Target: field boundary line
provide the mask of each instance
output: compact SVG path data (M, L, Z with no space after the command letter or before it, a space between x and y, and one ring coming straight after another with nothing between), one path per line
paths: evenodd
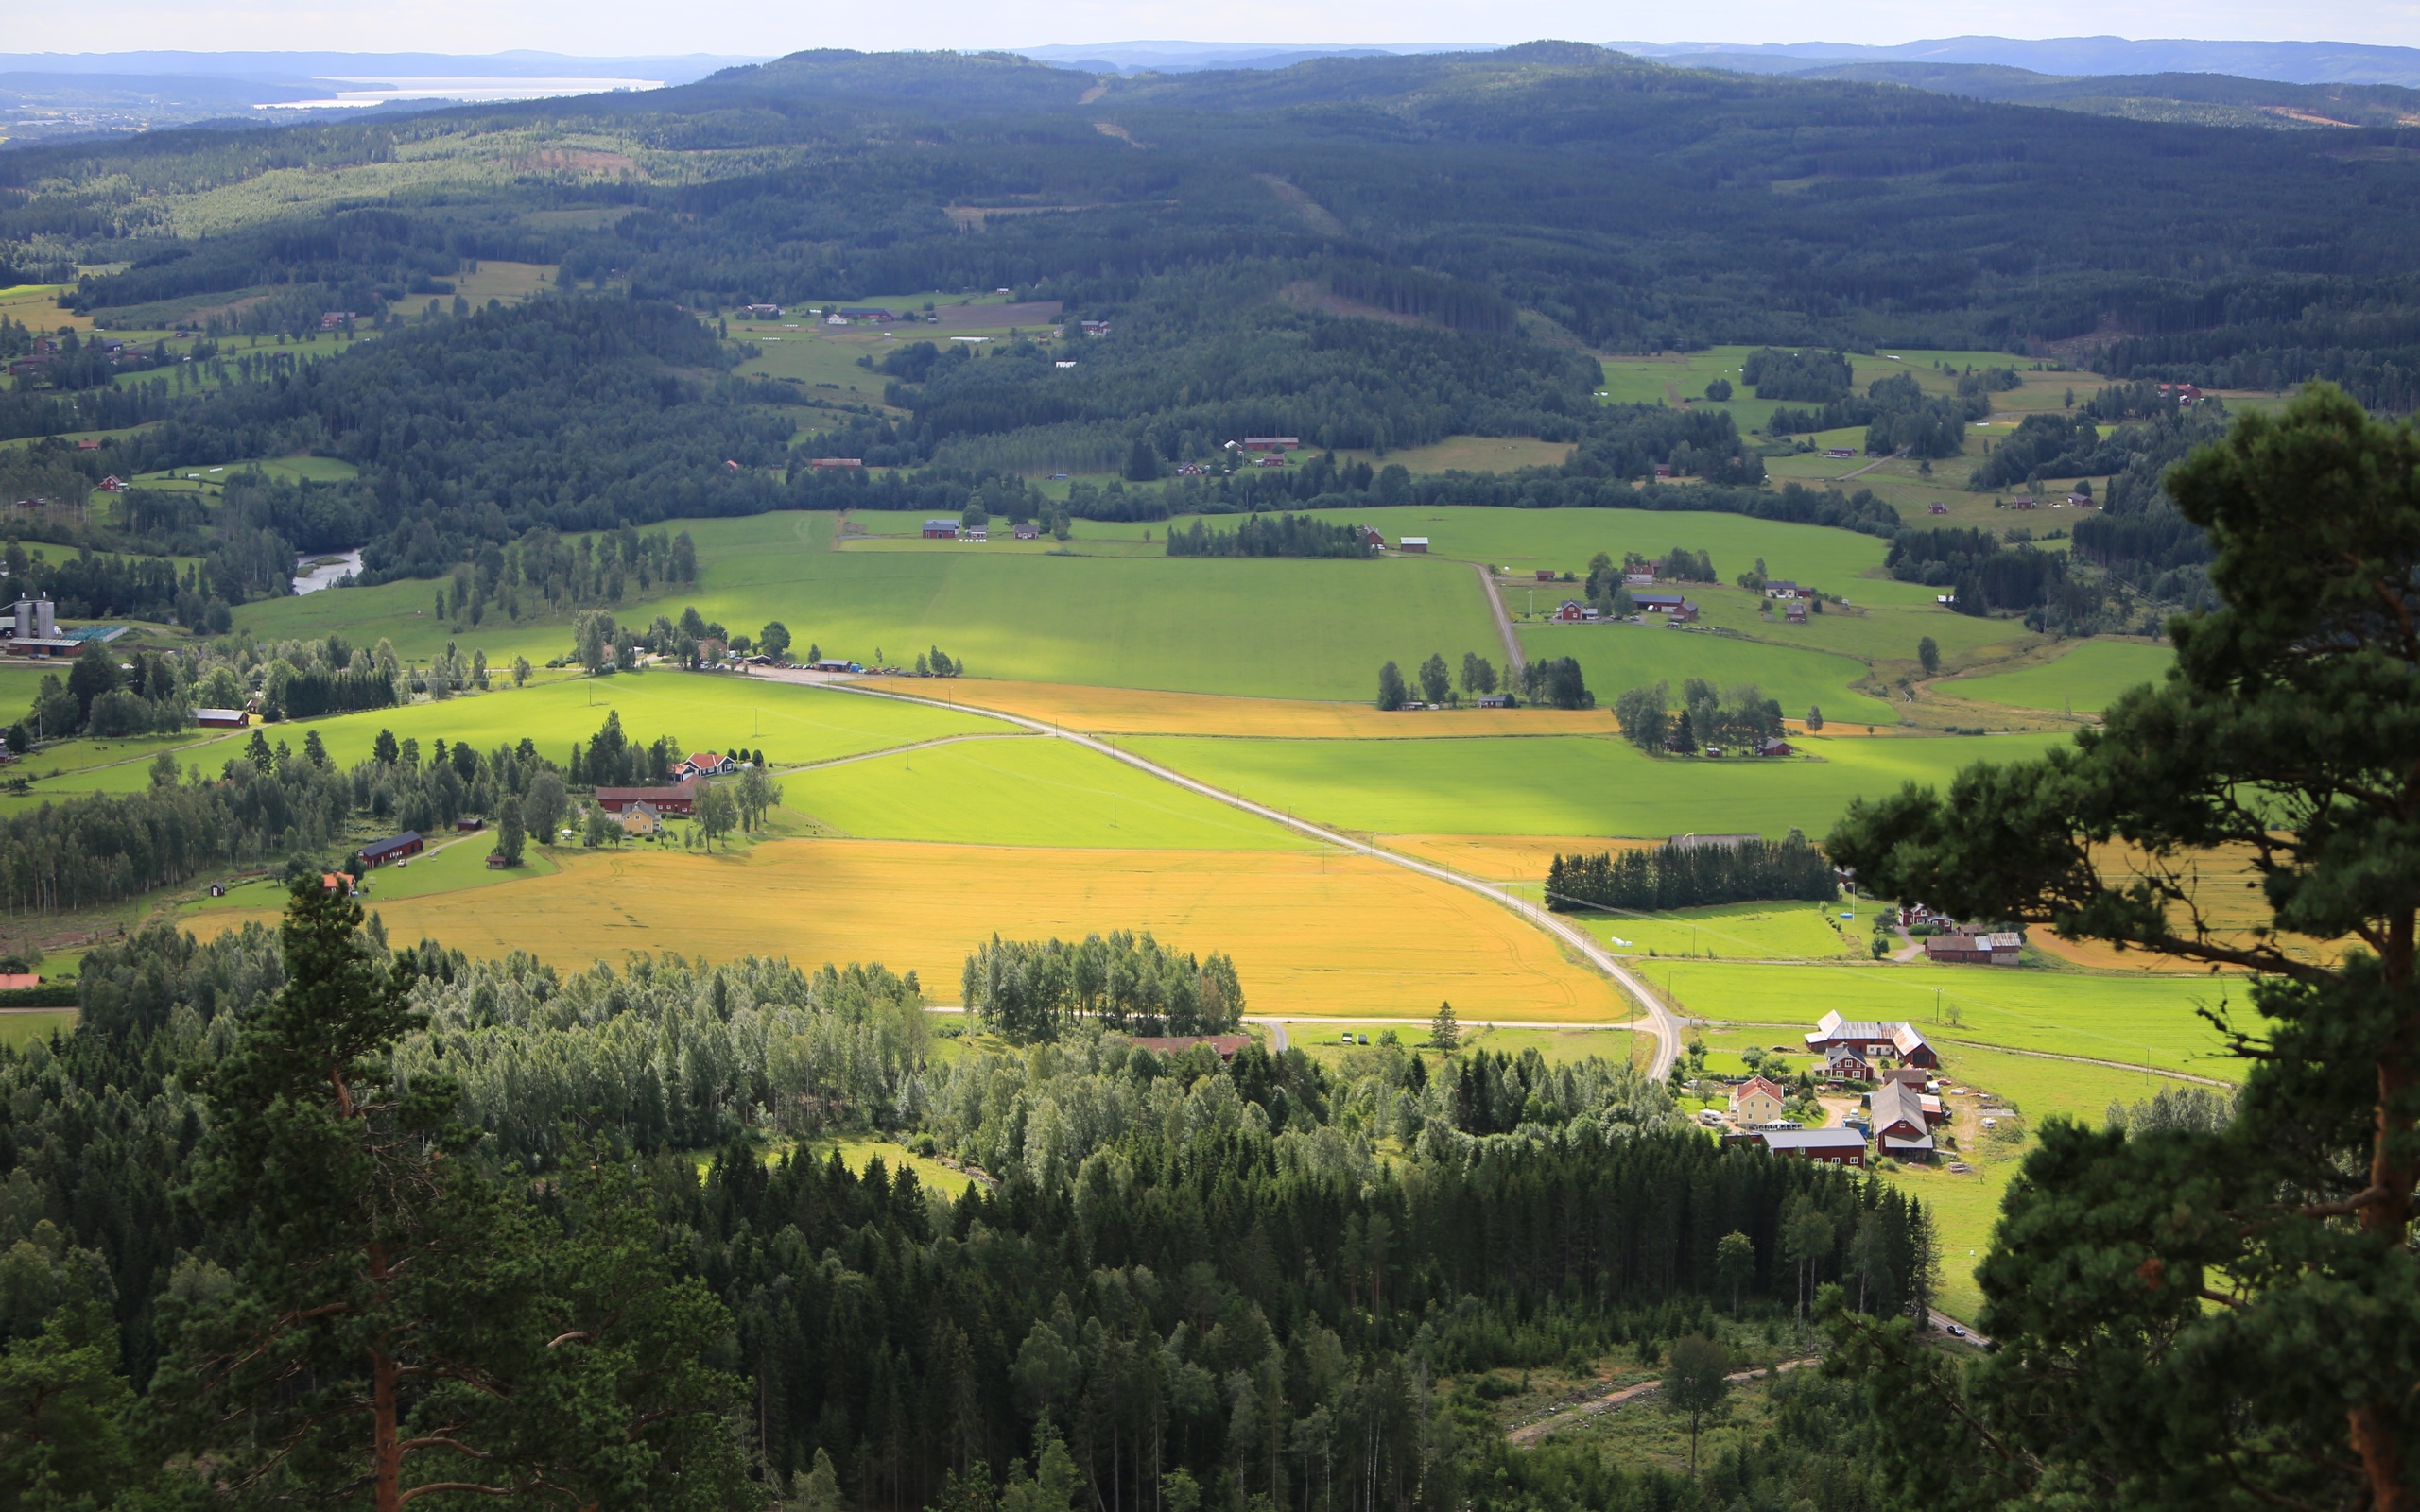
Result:
M1032 732L998 732L977 731L938 737L893 747L815 761L776 769L782 774L807 772L876 758L967 741L1013 739L1018 740L1033 738Z
M1080 746L1178 786L1281 825L1331 846L1374 858L1487 898L1572 948L1639 1005L1657 1044L1648 1074L1659 1081L1681 1057L1681 1022L1657 995L1589 935L1550 913L1502 889L1445 867L1401 854L1298 817L1286 811L1251 800L1119 748L1108 741L1020 715L993 712L993 716ZM908 695L836 683L830 685L855 695L933 706L935 701Z
M1489 564L1473 562L1474 569L1479 576L1497 628L1505 648L1511 672L1517 675L1527 667L1526 655L1508 615Z

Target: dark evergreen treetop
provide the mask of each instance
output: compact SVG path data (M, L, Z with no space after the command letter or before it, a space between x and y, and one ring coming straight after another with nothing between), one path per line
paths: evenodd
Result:
M2413 934L2420 910L2420 431L2374 422L2339 391L2308 391L2276 419L2254 415L2169 475L2178 510L2210 534L2222 609L2172 622L2179 661L2166 681L2118 699L2100 728L2036 763L1969 767L1945 795L1918 790L1855 807L1826 845L1871 890L1975 917L2016 919L2188 962L2249 972L2220 979L2218 1016L2251 1064L2234 1118L2218 1130L2095 1131L2053 1122L2009 1196L1998 1239L1980 1274L1996 1351L1962 1380L1887 1332L1843 1321L1839 1333L1891 1408L1900 1472L1935 1505L1980 1506L2065 1493L2102 1506L2411 1506L2420 1478L2420 1271L2410 1250L2420 1158L2420 991Z

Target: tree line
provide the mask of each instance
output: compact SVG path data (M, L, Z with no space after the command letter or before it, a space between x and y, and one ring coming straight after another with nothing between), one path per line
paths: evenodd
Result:
M1795 828L1780 842L1749 837L1719 843L1669 841L1659 847L1553 857L1546 883L1549 906L1561 912L1595 907L1647 913L1750 901L1787 900L1827 902L1839 896L1835 868Z
M1089 1018L1100 1026L1145 1034L1206 1035L1230 1032L1239 1025L1246 1000L1231 958L1215 951L1204 959L1163 946L1151 935L1119 930L1075 942L991 940L967 956L961 974L961 1005L985 1024L1014 1042L1052 1040Z
M1272 517L1252 515L1233 530L1216 530L1199 519L1187 527L1171 528L1167 534L1167 555L1173 557L1274 557L1337 558L1368 558L1375 553L1364 529L1350 523L1323 521L1312 516L1288 513Z

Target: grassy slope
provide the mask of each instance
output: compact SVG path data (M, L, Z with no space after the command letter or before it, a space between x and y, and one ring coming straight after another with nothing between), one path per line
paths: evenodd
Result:
M2223 1057L2221 1040L2196 1009L2230 1005L2239 1017L2248 1015L2241 984L2194 977L2121 976L1920 964L1886 967L1747 965L1682 960L1653 963L1649 972L1668 988L1691 1014L1715 1020L1810 1027L1829 1009L1853 1019L1907 1020L1952 1050L1966 1042L2080 1056L2224 1078L2239 1076L2241 1063ZM2064 1075L2064 1063L2041 1062Z
M636 624L694 603L706 617L752 633L769 619L783 619L802 644L869 660L878 648L896 663L935 644L985 676L1191 691L1305 697L1365 697L1380 662L1441 650L1497 650L1480 588L1468 569L1449 562L1136 559L997 554L936 542L931 550L832 552L830 517L781 514L686 524L700 550L700 581L693 588L621 607L618 618ZM248 606L240 621L246 631L273 639L342 633L358 644L388 636L406 656L428 657L453 639L505 662L516 652L540 662L569 647L568 625L467 627L458 634L430 616L431 584L416 581Z
M1936 691L1950 696L2022 708L2096 713L2131 687L2157 680L2175 661L2171 648L2134 642L2091 640L2079 643L2053 661L2007 672L1958 679L1937 685Z
M1134 749L1206 782L1321 821L1357 831L1524 834L1664 836L1674 833L1757 831L1777 836L1794 825L1819 837L1855 797L1890 791L1905 781L1942 782L1970 761L2030 756L2044 748L2048 737L1824 739L1806 743L1824 759L1756 762L1651 760L1616 738L1563 736L1495 741L1333 742L1171 737L1134 739Z

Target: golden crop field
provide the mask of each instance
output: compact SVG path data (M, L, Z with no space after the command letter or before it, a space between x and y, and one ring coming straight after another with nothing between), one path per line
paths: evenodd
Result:
M1044 682L953 679L942 684L917 679L869 679L864 686L923 697L947 696L951 703L1015 714L1090 733L1222 735L1319 739L1429 738L1610 733L1618 729L1609 710L1564 711L1545 709L1379 712L1373 704L1208 695Z
M934 1002L955 1002L964 955L989 936L1073 938L1117 927L1146 930L1184 950L1233 955L1253 1012L1309 1017L1426 1017L1445 999L1465 1018L1606 1023L1634 1012L1613 984L1564 958L1552 938L1480 897L1371 858L1328 851L1175 851L1014 848L890 841L774 841L736 854L557 852L564 864L557 875L377 905L392 939L432 938L484 957L526 949L567 971L632 952L674 951L720 960L752 954L785 957L804 966L867 960L919 973ZM195 929L232 928L266 913L231 911L193 918Z
M1595 836L1506 835L1434 833L1383 833L1377 839L1385 848L1486 881L1512 883L1541 883L1556 854L1582 854L1650 847L1660 842L1639 839L1612 839Z

